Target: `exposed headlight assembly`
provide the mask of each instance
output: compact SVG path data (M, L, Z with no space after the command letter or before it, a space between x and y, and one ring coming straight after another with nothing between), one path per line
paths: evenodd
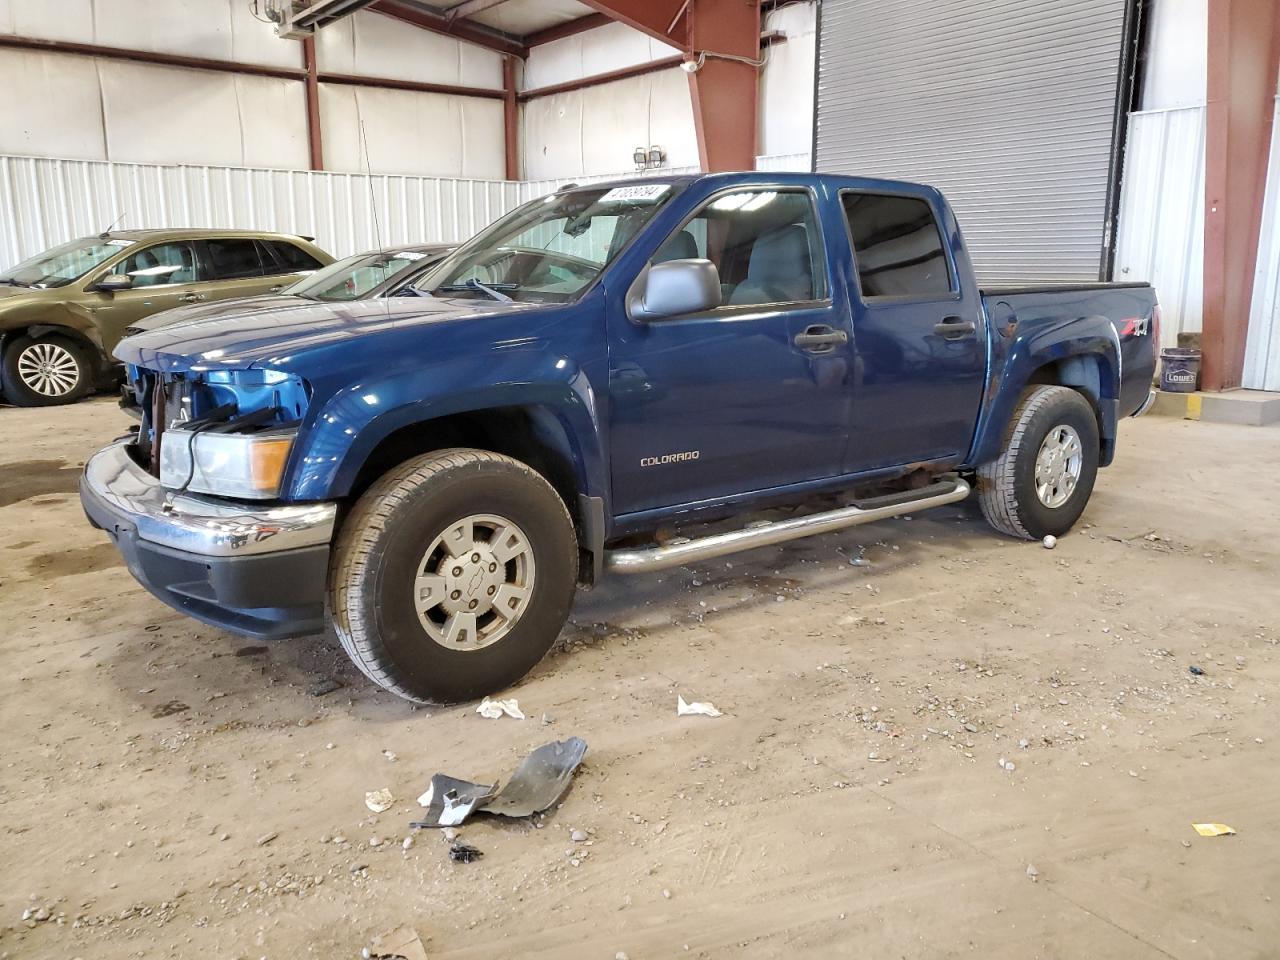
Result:
M273 499L277 497L290 450L296 435L296 430L270 430L248 434L239 434L176 427L163 432L160 455L160 482L166 488L243 499Z

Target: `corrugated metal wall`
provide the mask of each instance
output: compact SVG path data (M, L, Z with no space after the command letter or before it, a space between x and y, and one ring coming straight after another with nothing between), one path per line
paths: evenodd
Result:
M1178 332L1200 332L1203 300L1203 207L1205 187L1205 107L1191 107L1137 112L1130 115L1115 262L1115 280L1149 281L1155 286L1163 314L1162 336L1163 346L1176 346Z
M1125 8L1124 0L903 0L889 5L877 0L825 0L820 11L817 122L818 170L919 180L943 188L956 207L981 281L1096 280L1102 249L1113 117Z
M1273 121L1273 131L1252 298L1244 371L1242 385L1247 388L1280 391L1280 100Z
M169 166L0 156L0 265L7 266L67 239L100 232L123 215L123 227L226 227L269 230L315 236L320 246L338 257L377 246L378 232L385 244L463 240L531 196L522 184L515 182L222 167ZM371 197L376 204L379 230L375 230Z

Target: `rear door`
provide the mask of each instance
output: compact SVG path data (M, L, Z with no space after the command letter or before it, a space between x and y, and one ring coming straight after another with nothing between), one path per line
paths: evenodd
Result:
M294 277L281 275L275 259L260 241L245 237L210 237L201 242L204 273L208 282L202 284L199 292L201 300L217 300L252 296L277 291L293 282Z
M809 190L739 186L713 195L660 245L652 261L709 258L719 269L724 305L704 312L641 323L610 315L610 442L614 510L624 514L719 498L837 475L847 435L852 363L846 298L833 298L814 193Z
M839 196L854 252L855 270L850 285L857 367L852 425L843 470L850 473L929 460L960 458L967 453L979 411L985 375L987 335L979 295L965 264L965 285L952 251L960 246L959 232L937 198L909 192L843 190ZM947 222L952 242L946 243L939 222Z

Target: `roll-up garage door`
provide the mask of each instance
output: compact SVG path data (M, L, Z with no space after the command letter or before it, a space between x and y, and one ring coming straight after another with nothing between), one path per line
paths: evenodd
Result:
M942 188L955 207L981 283L1098 280L1106 229L1113 126L1125 26L1124 0L823 0L820 16L815 166L819 171L920 181Z

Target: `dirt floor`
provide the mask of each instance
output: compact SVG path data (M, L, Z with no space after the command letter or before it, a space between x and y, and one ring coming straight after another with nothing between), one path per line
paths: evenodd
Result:
M74 488L84 457L127 425L108 399L65 409L0 411L0 725L7 735L0 795L0 957L353 958L377 935L410 926L433 958L879 957L1248 958L1280 955L1280 430L1149 419L1123 424L1118 463L1102 473L1084 522L1052 551L993 535L971 503L653 576L613 581L580 599L559 649L513 691L528 719L484 719L470 706L417 710L367 684L324 636L265 646L204 627L171 611L137 588L104 535L85 524ZM420 832L405 850L418 797L435 771L482 782L505 778L531 747L577 734L590 744L586 759L562 805L536 823L477 819L459 832L484 858L455 864L440 833ZM676 717L676 695L715 702L725 717ZM365 792L387 787L397 802L380 816L365 808ZM1202 839L1191 822L1226 822L1238 835ZM318 696L313 686L331 677L343 686Z

